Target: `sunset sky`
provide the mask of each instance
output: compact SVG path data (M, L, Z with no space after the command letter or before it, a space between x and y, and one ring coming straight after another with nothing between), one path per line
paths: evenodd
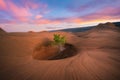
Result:
M33 31L48 30L57 29L74 27L78 27L92 25L102 22L111 22L120 21L120 0L0 0L0 27L1 27L7 31L9 32L16 31L24 31L35 30ZM73 26L70 26L71 25Z

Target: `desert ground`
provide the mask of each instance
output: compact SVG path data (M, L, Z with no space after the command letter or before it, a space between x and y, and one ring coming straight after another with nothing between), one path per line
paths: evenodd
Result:
M90 30L83 32L78 32L74 33L70 32L64 32L60 31L54 32L46 32L48 31L40 32L28 32L22 33L18 32L14 33L7 33L1 30L0 28L0 80L120 80L120 29L110 23L105 23L107 24L100 24ZM59 59L50 60L49 61L47 52L48 52L53 49L51 49L47 50L40 53L41 59L39 60L33 58L32 55L36 53L35 49L38 45L43 43L46 40L52 40L54 34L60 34L66 36L67 43L71 44L75 47L77 51L75 52L76 54L70 57ZM65 53L68 54L70 53Z

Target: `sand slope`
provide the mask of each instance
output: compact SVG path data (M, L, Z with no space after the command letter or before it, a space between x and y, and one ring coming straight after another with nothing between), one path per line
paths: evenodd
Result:
M114 27L114 31L113 29L96 28L86 32L78 33L75 35L71 33L61 32L56 32L30 33L8 33L10 34L0 38L0 80L120 80L120 34L119 30ZM70 43L78 48L78 53L77 55L70 58L63 59L59 60L34 60L31 56L32 53L36 45L40 43L46 38L52 39L54 33L59 33L66 36L67 38L67 42Z

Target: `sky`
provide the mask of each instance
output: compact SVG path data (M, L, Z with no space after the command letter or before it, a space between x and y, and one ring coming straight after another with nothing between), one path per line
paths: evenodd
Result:
M34 31L51 30L56 29L71 28L85 26L94 25L100 23L109 22L113 22L120 21L120 0L0 0L0 27L4 29L9 32L25 31L29 31L33 30Z

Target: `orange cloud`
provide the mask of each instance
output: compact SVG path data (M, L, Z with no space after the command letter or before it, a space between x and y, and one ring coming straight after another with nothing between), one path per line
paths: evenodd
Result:
M38 19L40 20L35 20L34 23L39 24L57 24L61 23L61 22L57 20L51 21L53 20L43 19Z
M67 18L63 20L60 22L72 23L76 23L80 24L82 21L82 19L80 18Z
M81 23L82 22L81 19L77 18L73 19L71 19L72 22L77 23Z
M49 24L50 22L50 20L42 19L38 20L36 20L35 23L38 24Z
M39 19L43 17L42 15L37 15L36 14L35 19Z

